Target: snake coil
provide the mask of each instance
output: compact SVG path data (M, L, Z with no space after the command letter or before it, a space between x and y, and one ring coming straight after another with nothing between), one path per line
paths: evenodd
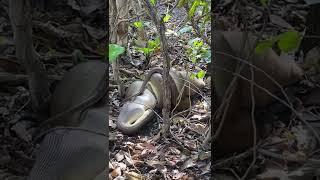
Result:
M117 123L117 128L122 132L129 135L134 134L145 124L149 121L154 117L154 108L161 108L163 105L163 94L162 75L159 73L153 73L151 77L146 88L142 94L130 100L123 105L120 111ZM171 94L172 98L171 99L172 104L176 106L177 104L177 109L180 110L188 108L189 104L189 95L195 94L199 88L202 88L206 85L202 79L194 78L190 78L190 74L184 71L178 71L172 68L169 73L173 81L173 86L170 86ZM138 93L144 81L134 81L128 88L126 92L126 97L130 97ZM181 91L181 100L179 97Z

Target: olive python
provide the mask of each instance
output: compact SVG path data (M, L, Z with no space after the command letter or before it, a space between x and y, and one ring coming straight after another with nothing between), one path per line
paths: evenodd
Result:
M120 111L117 122L117 128L125 134L131 135L137 133L141 127L151 120L155 116L154 109L157 108L162 108L163 104L163 97L164 91L163 87L162 68L155 68L150 70L145 80L146 81L135 81L127 88L126 93L126 99L129 99L129 101L125 102ZM182 110L188 108L190 104L190 96L193 95L205 86L203 79L197 78L191 78L191 73L184 71L179 71L173 68L169 72L170 87L171 93L171 102L177 110ZM145 83L146 85L145 90L143 87ZM144 89L141 93L141 89Z

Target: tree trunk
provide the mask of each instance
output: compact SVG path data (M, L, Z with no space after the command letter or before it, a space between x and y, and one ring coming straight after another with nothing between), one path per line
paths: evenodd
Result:
M44 65L40 61L38 56L33 46L32 33L32 9L30 0L9 0L9 12L14 35L16 50L16 56L19 61L23 64L29 77L28 81L32 105L33 110L38 111L45 107L50 97L50 93L49 89L47 76L45 72Z
M163 76L164 96L163 102L164 102L163 108L162 111L164 123L164 125L162 129L162 134L165 138L167 136L170 128L170 119L171 99L171 94L170 87L169 74L171 62L170 59L168 52L168 45L167 40L165 36L165 26L163 23L162 19L159 19L158 16L157 12L155 7L154 7L150 4L149 0L144 0L144 1L149 12L150 17L153 21L157 27L160 36L161 46L161 52L163 56L163 67L164 71Z
M129 5L129 1L127 0L117 0L116 3L117 1L116 7L117 5L117 13L118 11L117 21L118 25L116 29L117 29L117 42L118 44L123 46L127 46L128 40L128 23Z
M127 22L128 17L129 7L128 8L129 3L128 0L109 0L109 5L110 21L109 27L110 37L109 41L112 43L117 44L123 46L127 46L128 40L128 20ZM119 73L119 64L118 60L117 60L112 63L112 67L114 78L118 86L119 96L123 97L125 93L123 84L121 81Z

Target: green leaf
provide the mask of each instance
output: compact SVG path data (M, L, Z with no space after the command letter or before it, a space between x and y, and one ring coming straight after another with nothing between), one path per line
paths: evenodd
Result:
M163 19L163 22L167 23L172 16L168 14L166 14Z
M160 37L157 37L155 40L156 43L160 45Z
M202 7L203 5L203 15L208 13L209 11L209 5L206 1L202 1L200 4ZM210 14L210 13L209 12L209 14Z
M154 48L156 46L156 42L153 40L149 40L148 43L147 47L150 48Z
M194 15L197 8L199 6L201 2L201 0L195 0L192 5L188 13L188 18L191 19Z
M179 8L181 8L186 4L187 0L180 0L177 6Z
M149 0L152 5L155 6L156 4L156 0Z
M193 46L194 42L197 41L201 41L201 39L199 38L196 38L189 40L188 43L189 46Z
M109 62L112 62L116 60L121 54L125 52L125 48L119 45L115 44L109 44Z
M194 63L196 63L196 59L197 61L196 57L192 56L191 58L191 62Z
M202 0L194 0L190 9L188 13L188 18L190 19L194 16L196 11L199 6L203 6L202 12L205 13L209 11L209 6L207 2Z
M139 29L143 27L143 22L141 21L137 21L133 23L134 26Z
M196 74L192 73L190 76L190 79L194 80L192 79L196 78Z
M211 16L208 14L204 16L203 23L206 23L211 21Z
M137 50L141 52L145 55L147 56L148 55L152 53L153 51L153 49L149 48L142 48L138 47Z
M158 38L154 40L149 40L148 43L147 47L151 49L156 49L160 47L160 39Z
M200 70L197 74L197 78L200 79L201 79L205 76L206 72L202 70Z
M197 40L193 42L193 46L195 47L199 47L203 46L203 41L201 40Z
M255 48L255 53L260 54L264 53L267 49L272 48L272 47L275 42L274 40L265 40L260 42L259 42Z
M296 49L297 49L300 44L301 38L299 32L292 30L279 35L278 37L278 41L277 43L280 50L287 53L288 52L292 51Z

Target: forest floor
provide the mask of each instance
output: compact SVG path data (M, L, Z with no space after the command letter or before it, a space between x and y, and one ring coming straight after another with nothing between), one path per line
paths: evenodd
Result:
M109 178L121 179L126 176L133 177L143 177L149 179L210 179L211 175L211 152L202 148L205 133L208 129L211 112L210 109L211 94L210 76L207 70L207 63L210 61L211 55L193 64L187 54L187 49L190 49L190 42L198 38L191 30L190 24L187 20L187 13L182 9L177 8L172 11L170 20L166 25L167 30L166 35L169 47L169 55L172 63L172 67L181 70L188 70L195 73L201 69L207 72L204 78L206 85L200 92L201 96L196 96L192 97L192 107L171 120L171 124L170 128L171 134L168 138L162 138L155 142L153 139L160 130L163 124L161 110L157 109L158 116L156 116L149 122L134 136L126 136L116 129L116 122L121 108L118 90L115 88L109 92L110 105L109 120L109 130L113 135L113 140L109 141L110 162L109 167L111 170ZM134 44L138 36L136 30L131 26L129 32L130 55L123 57L120 61L120 71L126 87L134 81L143 80L147 70L156 67L162 66L163 59L160 50L151 55L148 63L145 56L134 48ZM145 14L139 18L133 18L131 23L138 21L143 21L148 39L155 39L158 33L152 21ZM162 3L156 7L159 14L165 13L167 9L171 8L173 4L167 3ZM110 83L114 85L112 71L110 66ZM209 23L207 31L210 32L210 25ZM209 47L207 52L211 53ZM175 111L173 115L179 113Z

